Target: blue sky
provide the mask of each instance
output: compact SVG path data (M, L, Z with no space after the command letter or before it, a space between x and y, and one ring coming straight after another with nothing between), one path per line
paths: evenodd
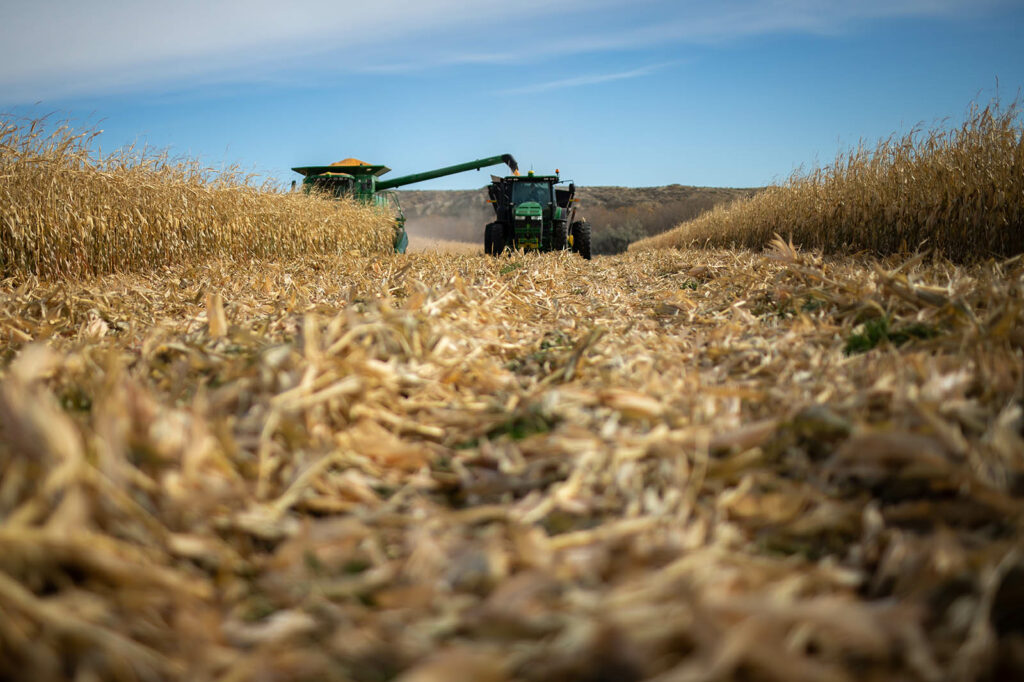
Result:
M871 142L920 123L958 122L972 101L986 102L997 93L1008 103L1024 88L1024 2L1008 0L575 0L486 3L470 0L308 0L302 3L181 0L176 3L123 0L8 2L0 6L0 111L30 117L48 113L103 130L100 141L105 150L134 142L197 158L214 167L234 163L286 184L292 166L324 164L349 156L388 165L399 175L505 152L513 153L524 167L546 172L556 167L579 184L645 186L674 183L715 186L756 186L783 180L796 168L824 164L861 139ZM485 185L489 170L422 183L413 188L470 188Z

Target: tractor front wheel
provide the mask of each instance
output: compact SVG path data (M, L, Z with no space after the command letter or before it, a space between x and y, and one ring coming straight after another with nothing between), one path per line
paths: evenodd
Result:
M585 259L589 260L592 258L591 247L591 226L585 221L578 221L573 223L571 227L572 243L572 251L580 254Z
M494 222L486 225L484 237L485 254L493 256L498 256L504 251L504 230L503 225L499 222Z
M567 226L565 221L556 221L553 227L552 250L559 251L566 248L567 234Z

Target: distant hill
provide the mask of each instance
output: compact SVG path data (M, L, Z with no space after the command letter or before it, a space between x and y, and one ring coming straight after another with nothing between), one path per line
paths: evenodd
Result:
M759 188L721 188L669 185L657 187L631 188L607 186L579 187L577 193L579 200L579 213L591 223L594 237L594 248L596 253L612 253L623 251L630 242L663 232L697 216L718 204L754 195ZM478 190L406 190L398 193L404 210L410 235L423 238L473 242L482 242L483 227L493 219L493 210L487 202L486 187Z

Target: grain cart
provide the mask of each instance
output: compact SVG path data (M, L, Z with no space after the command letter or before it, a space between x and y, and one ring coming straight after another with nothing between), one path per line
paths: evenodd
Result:
M485 227L484 238L485 253L496 256L504 252L505 248L544 251L561 250L567 247L587 260L591 259L591 228L585 220L576 220L575 185L571 183L566 187L558 187L559 178L557 169L555 175L535 175L532 170L525 176L492 177L492 182L488 189L489 201L495 210L496 220Z
M408 243L408 236L405 230L405 219L394 188L484 167L505 163L513 173L518 173L518 166L511 154L503 154L415 174L384 180L379 177L391 171L387 166L369 164L352 157L327 166L296 167L292 170L304 176L302 183L303 189L307 193L313 190L325 192L339 198L352 198L365 203L379 206L391 212L395 221L395 237L394 246L396 253L405 253Z

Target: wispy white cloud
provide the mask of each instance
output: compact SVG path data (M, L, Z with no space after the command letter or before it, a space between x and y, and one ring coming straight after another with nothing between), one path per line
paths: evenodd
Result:
M598 84L636 78L648 75L669 66L680 62L669 62L671 63L656 64L630 70L609 73L588 75L550 81L514 88L500 90L497 94L508 95L515 95L530 94Z
M373 66L373 70L393 72L462 64L514 63L528 56L543 58L585 53L632 50L674 44L704 45L726 43L761 35L792 34L833 35L855 30L866 21L902 18L950 18L962 15L978 15L1000 5L1009 4L1010 0L801 0L722 0L712 3L701 0L627 0L619 3L625 7L638 5L659 6L661 11L655 20L621 23L590 31L574 30L556 40L538 40L519 50L466 51L453 53L435 52L407 62L388 62Z
M364 3L312 0L298 4L269 0L251 0L241 4L226 0L179 0L173 3L138 0L38 0L34 2L7 2L0 6L0 104L114 91L173 87L200 82L250 82L313 71L394 72L463 64L495 64L598 51L635 49L658 45L726 41L779 32L833 33L866 20L897 17L945 16L979 11L1011 0L718 0L559 0L518 0L514 3L482 3L477 0L392 0ZM581 85L582 77L550 82L549 89Z
M39 0L35 2L11 2L0 5L0 102L139 88L213 80L261 80L279 72L325 69L364 70L392 58L431 61L429 37L445 34L443 45L451 45L450 36L462 32L471 36L486 35L484 28L505 25L512 19L529 21L542 13L552 15L544 0L519 0L513 9L505 4L485 4L464 0L394 0L366 3L308 0L300 4L253 0L241 4L227 0L178 0L174 3L139 0L99 0L91 3L74 0ZM621 0L563 0L555 16L593 4L598 10ZM402 47L417 44L412 53Z

